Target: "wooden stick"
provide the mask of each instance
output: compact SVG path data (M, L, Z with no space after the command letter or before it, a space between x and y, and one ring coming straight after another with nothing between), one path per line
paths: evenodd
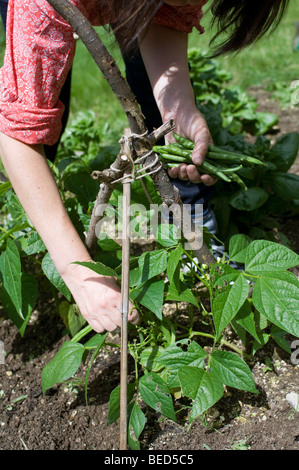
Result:
M130 133L130 129L125 129L123 140L121 142L123 150L123 161L127 156L127 161L130 165L128 169L124 172L123 188L122 241L122 267L121 290L121 354L120 377L120 450L127 450L128 427L127 418L127 396L128 374L128 333L129 297L129 283L130 261L130 226L131 188L132 174L134 167L130 145L126 139Z
M130 251L130 236L129 232L130 224L131 185L131 182L125 182L123 185L123 224L122 257L122 268L121 291L121 356L120 379L120 450L127 450L127 435L128 431L127 416L127 388L128 366L127 360L128 354L128 329L127 331L129 308L129 273Z

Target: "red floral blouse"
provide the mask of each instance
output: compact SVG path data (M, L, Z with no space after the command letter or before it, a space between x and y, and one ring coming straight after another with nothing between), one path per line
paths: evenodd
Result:
M65 106L58 100L61 88L71 67L75 51L75 41L72 28L65 21L50 5L46 0L10 0L7 21L6 47L4 64L0 71L0 131L16 139L29 144L45 144L52 145L58 140L61 129L61 118ZM202 15L202 7L208 0L203 0L201 6L174 7L163 5L154 19L155 23L190 33L195 26L202 33L200 22ZM106 11L101 11L101 22L93 0L86 2L78 0L71 0L95 27L109 21L112 12Z

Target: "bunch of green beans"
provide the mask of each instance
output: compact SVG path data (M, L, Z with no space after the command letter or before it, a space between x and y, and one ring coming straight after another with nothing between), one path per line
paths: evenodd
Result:
M265 165L262 161L250 156L229 151L210 145L203 163L197 167L199 171L221 179L227 182L236 181L245 191L247 188L241 177L237 174L244 166ZM192 151L194 147L194 142L186 138L179 135L174 132L173 135L176 139L176 143L165 145L167 146L154 146L153 151L159 154L159 157L169 168L178 166L182 163L193 164L192 159Z

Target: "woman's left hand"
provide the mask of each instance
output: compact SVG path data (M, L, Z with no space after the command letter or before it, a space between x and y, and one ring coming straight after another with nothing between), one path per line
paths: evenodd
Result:
M192 158L194 165L190 164L188 165L182 164L175 168L169 169L169 176L173 178L179 178L182 180L189 180L194 183L203 183L208 186L214 185L217 180L210 175L202 173L196 167L201 165L208 150L208 146L213 143L212 138L205 120L201 113L195 108L192 115L187 109L184 113L180 113L180 116L176 117L175 122L176 125L175 132L195 142L195 146L192 153ZM175 140L171 134L166 137L166 143L175 142Z

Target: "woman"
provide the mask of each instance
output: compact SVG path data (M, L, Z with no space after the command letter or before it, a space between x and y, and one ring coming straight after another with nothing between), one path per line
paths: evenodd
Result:
M7 22L7 36L5 61L0 74L1 95L0 100L0 154L9 178L28 216L43 240L57 269L72 293L82 314L96 332L113 331L120 323L120 293L114 279L96 275L82 266L71 264L75 261L88 261L90 256L67 215L44 155L43 145L52 145L58 140L61 128L61 119L64 109L59 99L60 91L71 67L75 49L75 42L72 29L53 9L45 0L10 0ZM203 160L211 138L205 120L196 108L189 76L187 57L187 44L188 34L194 26L201 32L200 21L205 0L136 0L132 2L117 0L71 0L94 25L110 23L117 34L119 45L124 50L130 50L131 45L138 39L142 56L163 121L174 118L176 123L176 131L194 140L193 162L200 165ZM217 53L239 50L263 35L280 20L287 5L288 0L258 2L254 0L249 1L215 0L212 5L219 32L229 32L228 38L218 49ZM208 175L200 175L194 165L181 165L178 170L173 169L170 176L211 185L215 181ZM135 322L139 314L133 311L129 320Z

